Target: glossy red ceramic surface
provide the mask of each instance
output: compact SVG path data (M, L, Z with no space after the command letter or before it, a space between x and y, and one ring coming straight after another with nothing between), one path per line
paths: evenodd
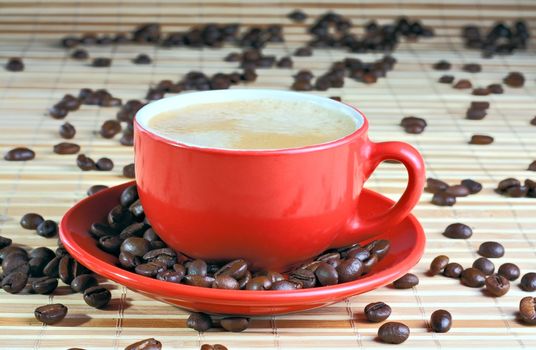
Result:
M420 154L410 145L400 142L372 143L367 136L368 126L367 121L360 111L326 98L291 92L264 90L221 90L183 95L151 103L137 113L135 125L135 163L139 194L147 216L163 240L170 246L190 256L211 261L229 260L241 257L251 262L257 268L285 270L318 254L330 247L337 247L371 238L398 223L408 215L419 199L424 185L424 166ZM320 103L348 110L362 125L350 135L328 143L300 148L276 150L233 150L206 148L182 144L154 134L144 121L172 106L178 108L196 98L203 97L202 101L229 96L235 98L246 98L252 94L267 97L302 99L304 103ZM357 210L363 185L380 162L387 159L401 161L408 170L408 187L397 204L383 211L365 212Z
M108 211L118 203L118 198L122 190L134 182L130 182L100 192L79 202L65 214L60 224L60 236L66 248L73 257L96 273L112 280L140 293L164 302L187 309L212 313L225 314L259 315L278 314L301 311L331 304L351 296L363 293L388 284L410 270L420 259L424 251L425 237L422 227L414 216L410 215L389 229L380 233L377 238L387 239L391 241L391 248L387 255L374 269L370 274L356 281L332 286L292 291L238 291L203 288L171 283L145 277L127 271L116 266L117 258L104 252L96 246L96 241L87 233L91 223L104 220ZM393 205L392 201L374 192L364 189L358 205L358 210L366 216L387 210Z

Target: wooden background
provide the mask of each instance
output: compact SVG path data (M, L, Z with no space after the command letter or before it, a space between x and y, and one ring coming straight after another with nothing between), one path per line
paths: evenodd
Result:
M386 287L325 308L286 316L255 318L250 329L239 335L215 331L201 334L185 327L187 312L146 298L112 283L113 303L103 312L86 306L79 294L68 294L66 286L53 295L12 296L0 290L0 348L64 349L71 347L118 349L143 338L154 337L163 342L165 349L197 349L203 343L224 343L231 349L319 349L392 348L374 341L378 325L365 322L361 309L369 302L384 300L394 309L389 320L405 322L411 329L411 338L398 348L536 348L536 329L517 323L515 316L520 298L531 294L521 291L515 282L507 295L501 298L485 297L480 290L461 286L458 281L438 276L432 279L424 274L432 258L443 252L467 268L477 256L476 249L483 240L503 241L507 254L495 264L510 261L519 265L523 273L536 270L536 199L501 197L492 191L498 181L506 177L534 178L534 173L524 170L536 157L536 127L528 123L536 114L536 60L534 43L526 52L483 60L477 51L464 50L459 27L472 22L486 27L498 20L525 18L532 29L536 28L536 2L530 0L508 1L470 1L454 0L430 1L327 1L316 3L300 1L161 1L133 0L45 1L15 0L0 2L0 63L15 55L25 58L25 72L13 73L0 68L0 153L18 145L29 145L38 155L32 162L0 162L0 234L26 246L55 246L55 239L45 239L19 227L19 218L26 212L37 212L57 221L94 184L115 185L127 180L121 176L121 167L133 161L132 149L94 135L104 120L114 118L117 109L86 106L66 117L79 130L74 140L82 146L82 152L94 158L110 156L116 165L112 172L82 172L75 166L75 155L58 156L52 152L52 145L61 142L56 130L64 122L47 117L46 110L66 93L76 94L81 87L104 88L122 99L143 98L149 84L164 79L177 80L186 72L197 68L207 73L234 71L237 65L222 60L234 47L216 50L123 45L88 48L91 56L113 57L112 68L92 68L85 62L70 60L68 51L58 47L58 39L66 34L129 32L138 22L161 22L164 32L184 30L195 24L210 22L238 22L244 25L275 23L284 24L285 44L270 44L264 53L280 56L290 54L309 39L304 24L292 23L285 14L300 7L310 16L306 25L330 8L350 18L361 33L363 24L373 18L385 23L405 14L435 28L437 37L401 44L394 54L398 61L394 70L376 84L366 85L346 79L345 88L316 93L328 96L339 95L346 101L359 107L370 118L372 140L400 140L412 143L423 153L429 174L454 184L467 177L483 182L483 192L460 200L452 209L429 205L431 194L424 194L414 212L426 230L428 242L424 258L413 270L422 280L416 288L400 291ZM510 71L523 71L528 79L523 89L505 88L505 94L477 97L435 81L444 73L435 71L430 66L441 58L454 63L450 73L457 78L469 78L477 87L499 82ZM405 186L405 173L399 165L383 164L366 186L396 199ZM332 61L352 56L371 60L381 56L374 54L352 54L339 50L316 50L313 57L296 57L294 71L307 67L317 74L326 70ZM32 317L35 306L57 301L69 306L69 316L57 326L43 326ZM292 81L289 69L259 69L259 78L250 88L288 88ZM432 334L427 327L430 314L441 307L453 313L454 326L448 334ZM474 236L468 241L447 240L440 232L451 222L463 222L474 228ZM397 124L407 114L426 118L429 126L422 135L406 135ZM464 120L465 111L472 100L491 101L491 109L483 121ZM493 135L496 141L487 147L466 144L473 132ZM155 60L151 66L133 65L130 60L139 53L147 53ZM484 72L476 74L461 72L462 63L481 63Z

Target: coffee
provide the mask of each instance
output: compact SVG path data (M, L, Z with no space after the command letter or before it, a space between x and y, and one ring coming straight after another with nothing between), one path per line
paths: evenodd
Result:
M197 104L159 114L149 121L149 126L161 135L187 144L206 147L230 149L276 149L300 147L328 142L344 137L356 130L356 120L342 112L316 104L299 101L290 101L271 99L254 99L249 100L220 102Z

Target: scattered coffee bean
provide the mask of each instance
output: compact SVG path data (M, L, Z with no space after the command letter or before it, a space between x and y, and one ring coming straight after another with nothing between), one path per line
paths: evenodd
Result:
M491 84L487 86L488 91L493 94L503 94L504 92L503 88L501 84Z
M438 206L453 206L456 202L456 197L445 193L443 192L438 192L434 194L432 198L431 203Z
M534 117L533 118L530 122L531 125L536 126L536 116Z
M42 278L34 279L31 283L31 287L33 292L39 294L49 294L51 293L57 288L58 284L58 280L57 278L45 277L40 277Z
M293 11L287 15L288 18L296 22L302 22L306 20L307 18L307 16L303 11L299 10L295 10Z
M100 131L100 135L105 138L110 139L108 138L113 138L116 134L120 133L122 129L120 123L116 120L106 120L101 126Z
M472 101L470 107L470 108L475 109L486 110L490 107L490 103L485 101Z
M504 84L508 85L510 87L518 88L523 86L525 81L524 75L522 73L518 72L510 72L503 80Z
M71 54L71 58L78 60L84 60L89 58L89 56L88 52L84 49L75 49Z
M282 68L292 68L293 66L293 62L291 58L287 56L286 57L282 57L277 63L277 67Z
M536 324L536 298L530 297L525 297L520 300L519 313L521 320L531 325Z
M87 195L90 196L95 194L99 192L108 188L108 186L104 185L92 185L87 191Z
M452 185L454 186L449 186L444 192L446 195L450 195L456 197L465 197L469 195L470 193L469 191L465 186L461 185Z
M491 241L487 241L482 243L479 247L478 252L481 256L488 258L499 258L503 256L505 252L504 248L500 243Z
M112 62L113 61L109 58L105 58L99 57L98 58L94 58L92 64L93 67L110 67Z
M312 56L313 53L311 48L309 47L301 47L297 49L296 50L294 53L295 56L303 57L307 57Z
M40 223L44 222L44 218L40 215L36 213L28 213L24 215L23 215L20 221L21 228L22 227L26 229L35 230L38 226Z
M448 263L445 267L443 271L443 273L446 277L455 278L459 278L463 272L463 268L460 264L452 262L453 263Z
M473 233L471 228L468 226L464 224L460 223L453 223L455 224L451 224L444 230L443 235L449 238L456 239L467 239L471 237Z
M380 327L378 331L378 336L382 342L386 343L395 344L400 344L407 340L410 334L410 330L405 324L397 322L387 322Z
M493 137L487 135L475 134L476 135L472 135L471 140L470 138L469 144L480 145L487 145L493 143L494 139Z
M127 346L124 350L161 350L162 346L161 342L153 338L149 338L134 343Z
M212 328L212 321L209 315L203 313L197 312L193 312L188 318L187 322L187 326L199 332L204 332L211 328Z
M448 184L438 179L431 178L427 178L426 182L426 186L425 190L428 192L433 193L442 192L446 190L449 186Z
M97 170L102 171L109 171L113 169L114 165L112 160L108 158L103 157L103 158L98 159L96 163L95 163Z
M503 263L499 268L497 274L504 277L509 281L513 281L517 280L520 276L520 270L518 266L512 263Z
M472 63L468 63L470 64L464 64L462 68L462 70L470 73L476 73L481 72L482 68L480 64Z
M75 136L76 132L76 130L73 125L69 124L71 123L65 122L67 123L62 124L59 129L59 134L62 138L67 139L71 139Z
M51 220L45 220L38 225L36 229L36 233L41 236L47 238L49 238L55 236L57 232L57 224L55 221Z
M452 316L448 311L440 309L435 311L431 314L430 323L431 328L434 332L439 333L444 333L448 332L451 328L452 324Z
M509 291L510 285L509 280L504 277L500 275L490 275L485 279L486 290L492 295L498 297L505 295Z
M62 119L66 117L69 111L63 103L58 103L53 106L54 107L49 108L48 113L52 118L57 119Z
M6 237L0 236L0 250L9 246L12 244L12 240L11 239Z
M53 149L54 153L61 155L75 154L79 152L80 151L80 147L79 145L74 143L63 142L53 146Z
M528 167L527 170L532 171L536 171L536 160L532 162L531 162Z
M28 278L28 274L24 272L15 271L8 274L2 279L1 284L2 288L8 293L12 294L16 294L20 292L25 288Z
M369 322L381 322L385 320L390 316L391 312L391 307L383 302L375 302L369 304L365 306L364 311L366 317Z
M22 161L31 160L35 158L35 152L32 150L28 148L24 147L19 147L12 149L9 151L4 155L4 159L7 161Z
M482 257L477 259L473 262L472 267L477 269L479 270L487 276L493 274L495 269L493 262L488 259L484 257Z
M461 185L467 188L468 189L470 194L474 194L479 193L482 189L482 184L478 182L471 179L465 179L461 181Z
M408 273L393 282L393 286L397 289L408 289L418 285L419 281L419 278L415 275L411 273Z
M471 120L481 120L485 118L487 114L487 113L485 109L469 108L466 112L466 119Z
M152 62L152 60L148 55L144 54L140 54L134 58L133 61L134 64L151 64Z
M466 269L462 271L461 276L461 282L468 287L477 288L484 286L485 282L485 276L483 272L478 269L472 267Z
M248 328L249 324L249 319L244 317L226 317L222 319L221 319L220 323L223 329L230 332L241 332Z
M77 157L76 161L77 165L81 170L85 171L92 170L96 169L96 165L92 158L88 157L84 154L79 154Z
M58 278L59 276L59 264L62 257L61 256L57 256L54 258L44 267L43 272L46 276L53 278Z
M25 67L23 62L21 58L17 58L14 57L10 58L9 58L5 66L6 71L17 72L23 71Z
M520 288L525 291L529 292L536 291L536 273L532 272L530 272L523 275L520 282Z
M89 288L84 291L84 301L90 306L96 308L101 308L105 307L109 303L111 299L111 295L110 291L106 288L101 286L95 286Z
M472 95L479 96L486 96L490 94L490 90L487 87L485 88L480 87L478 88L473 89L472 94Z
M427 125L426 121L424 119L416 117L411 116L407 117L406 117L401 120L400 125L404 128L407 133L414 134L419 134L423 132Z
M439 255L433 259L430 265L429 272L429 274L433 276L443 272L443 271L449 262L449 258L447 256L443 255Z
M458 89L468 89L472 88L472 84L469 80L463 79L462 79L458 81L453 85L453 88Z
M514 178L508 178L499 182L497 189L498 192L506 192L509 188L516 187L520 187L521 185L520 181Z
M436 70L449 70L451 69L451 65L448 61L442 60L441 60L437 62L433 65L433 68Z
M453 83L454 79L455 79L454 76L450 75L444 75L440 77L438 81L440 83L449 84Z
M73 279L70 285L72 290L75 292L82 293L88 288L96 286L98 283L95 277L90 274L81 274Z
M127 164L129 165L124 166L122 172L124 177L129 178L135 178L135 168L134 163Z
M35 309L34 315L37 320L48 325L54 324L59 322L64 319L67 314L68 309L65 305L57 303L58 304L49 304L41 306Z

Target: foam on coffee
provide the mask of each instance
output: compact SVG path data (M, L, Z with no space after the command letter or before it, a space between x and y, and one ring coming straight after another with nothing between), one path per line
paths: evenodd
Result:
M168 111L158 114L149 121L149 127L162 136L187 144L204 147L231 149L274 149L293 148L324 143L344 137L357 129L356 121L345 113L325 107L319 104L295 100L261 99L242 100L193 104L179 109Z

